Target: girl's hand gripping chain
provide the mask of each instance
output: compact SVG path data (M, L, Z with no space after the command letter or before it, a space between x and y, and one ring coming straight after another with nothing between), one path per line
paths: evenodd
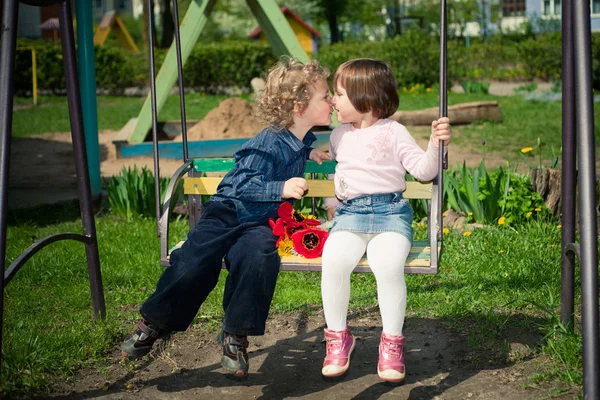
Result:
M431 138L433 142L436 146L439 146L439 142L441 139L446 147L450 143L452 136L452 132L450 124L450 121L448 117L443 117L432 122L432 130Z

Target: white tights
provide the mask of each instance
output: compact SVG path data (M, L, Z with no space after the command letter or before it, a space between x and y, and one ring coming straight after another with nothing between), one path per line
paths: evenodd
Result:
M338 331L346 329L346 323L350 293L350 275L366 251L369 265L375 276L377 284L378 300L382 320L383 330L387 335L401 336L406 310L406 285L404 277L404 265L410 250L410 241L403 235L393 232L387 232L375 234L368 234L339 231L331 234L326 241L322 257L322 280L321 284L324 313L328 329Z

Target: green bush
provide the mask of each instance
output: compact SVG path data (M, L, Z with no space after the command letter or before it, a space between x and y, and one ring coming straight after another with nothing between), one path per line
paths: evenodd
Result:
M472 94L488 94L489 92L490 83L471 80L466 80L461 81L461 85L465 93Z
M123 167L120 175L114 176L106 182L106 186L108 198L112 213L129 220L142 217L154 217L156 208L154 182L154 176L152 172L145 167L140 170L134 165L133 169L129 167ZM160 178L160 190L161 204L163 203L169 182L168 178ZM179 196L183 190L182 181L175 192L171 201L171 205L175 205Z
M61 48L56 48L52 45L44 45L46 46L36 47L37 59L37 70L38 90L49 90L56 94L65 92L65 84L63 60ZM31 78L29 78L29 82L31 82Z
M427 34L419 30L409 30L406 34L379 42L341 43L321 47L316 57L321 63L333 72L341 63L353 58L366 57L380 59L386 62L392 67L399 87L408 87L418 84L422 84L430 88L439 82L439 38ZM450 82L459 78L464 70L459 66L464 63L464 50L459 46L448 46L448 78Z
M517 49L519 56L519 60L523 63L528 79L538 78L547 81L556 79L560 79L562 67L562 52L561 37L560 33L548 33L525 41L517 45Z
M209 93L219 92L224 87L234 86L249 89L251 80L255 77L262 76L267 69L276 61L271 48L266 42L229 42L195 46L186 63L184 71L184 81L186 87L199 88Z
M450 208L471 217L472 221L485 224L497 224L501 218L503 224L515 226L525 224L535 217L550 218L549 211L540 195L533 190L529 176L520 174L501 167L491 173L486 170L483 161L478 168L469 168L463 163L462 167L444 172L444 209Z
M505 219L506 225L522 225L529 222L533 219L542 218L546 219L551 218L550 212L545 205L544 201L540 194L534 191L529 176L520 174L513 173L511 176L510 189L504 198L499 200L498 204L502 207L503 211L502 215Z
M139 70L140 66L146 70L149 68L145 65L144 55L138 54L133 54L119 48L102 46L95 46L95 54L96 80L97 88L105 89L114 94L120 94L125 88L134 86L140 83L135 80L141 75L145 78L144 72Z
M600 33L592 33L592 39L591 43L592 49L592 85L595 90L598 91L600 90Z

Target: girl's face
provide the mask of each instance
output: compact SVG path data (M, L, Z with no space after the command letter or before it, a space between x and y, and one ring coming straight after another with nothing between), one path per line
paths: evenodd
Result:
M340 123L359 123L362 119L362 114L355 109L350 100L344 87L338 81L334 90L334 95L332 99L332 103L337 113L337 118Z
M329 88L325 80L320 80L315 83L313 90L313 94L306 108L302 113L302 119L312 126L328 126L331 122L331 116L333 111L329 94Z

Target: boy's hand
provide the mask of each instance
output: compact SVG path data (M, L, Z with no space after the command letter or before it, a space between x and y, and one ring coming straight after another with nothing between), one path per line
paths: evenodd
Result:
M330 207L328 208L327 209L327 221L331 221L334 218L336 210L336 207Z
M320 166L324 160L330 160L331 158L329 154L317 149L313 149L310 153L309 156L310 160L317 162Z
M450 143L452 135L452 129L451 131L450 121L448 117L443 117L432 122L432 131L431 138L435 146L439 146L439 140L443 141L446 146Z
M308 188L307 181L303 178L297 177L293 177L295 178L291 178L284 183L283 189L282 198L288 198L301 199Z

